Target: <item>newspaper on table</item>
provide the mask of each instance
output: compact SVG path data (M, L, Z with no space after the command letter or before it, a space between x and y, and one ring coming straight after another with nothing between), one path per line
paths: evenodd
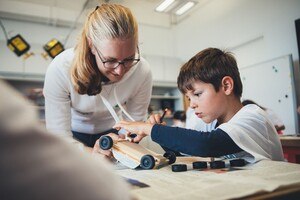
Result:
M188 167L188 172L172 172L170 165L163 168L155 170L137 170L127 169L117 170L116 172L123 177L137 180L150 186L131 190L131 194L138 199L225 199L238 198L263 192L270 192L283 186L298 184L300 188L300 165L289 163L264 160L252 165L239 168L243 170L226 171L214 170L193 170L190 162L195 161L195 157L191 160L184 158L177 161L180 163L187 163Z

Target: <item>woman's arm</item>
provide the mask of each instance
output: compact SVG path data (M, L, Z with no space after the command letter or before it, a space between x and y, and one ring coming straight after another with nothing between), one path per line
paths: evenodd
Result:
M47 71L45 79L44 88L43 92L45 97L45 108L46 126L49 131L56 134L63 136L72 136L71 129L71 106L70 93L68 87L68 83L69 79L67 73L63 73L63 69L59 68L62 66L56 64L55 59L50 65Z

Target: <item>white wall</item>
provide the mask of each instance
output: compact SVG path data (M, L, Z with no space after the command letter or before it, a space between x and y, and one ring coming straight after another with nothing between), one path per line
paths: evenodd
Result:
M287 54L292 54L295 61L299 59L297 49L294 20L300 17L300 0L211 0L207 1L203 0L201 5L193 12L191 16L172 28L171 29L166 20L166 16L162 15L160 24L156 25L151 24L151 19L159 22L158 15L150 17L142 12L141 5L138 9L134 4L130 7L136 15L140 25L140 40L142 53L148 55L156 55L170 57L177 57L183 60L186 60L202 49L212 46L224 48L234 47L256 38L260 38L253 42L231 50L235 53L241 67ZM36 44L37 48L53 37L63 40L68 32L68 28L63 28L33 23L4 20L4 24L9 32L13 31L12 35L20 33L32 44ZM78 31L74 31L69 41L67 46L73 46ZM3 34L0 34L1 46L0 57L4 52L9 51L3 46L4 40ZM9 62L12 66L16 61L9 59L6 61L9 56L5 53L4 62Z
M300 18L300 0L211 0L196 11L191 17L174 27L172 31L176 36L176 55L182 59L186 60L202 49L209 47L213 47L226 48L235 47L245 42L261 36L264 37L253 42L232 50L236 55L239 65L244 66L267 60L287 54L293 54L294 60L299 60L298 56L294 20Z
M40 55L43 51L43 45L54 37L60 40L64 39L68 32L69 29L50 26L34 23L22 22L18 21L6 20L2 20L7 32L8 32L10 37L12 37L20 33L24 39L31 45L31 49L28 51L36 53L35 55L30 57L24 61L22 57L18 57L12 52L8 49L6 45L6 41L3 34L0 34L0 61L1 59L0 67L0 71L21 72L44 74L52 58L46 60Z
M292 54L294 62L296 75L299 74L298 54L297 47L294 20L300 18L300 0L203 0L195 11L187 18L177 25L170 28L165 15L162 16L161 21L157 25L151 24L151 19L156 22L159 21L158 13L151 17L142 12L141 6L134 4L130 7L135 14L139 23L140 46L142 54L152 56L175 57L185 61L199 51L203 49L211 46L223 48L228 48L235 53L240 67L246 66L266 60L288 54ZM31 45L36 55L23 62L21 58L18 59L6 46L3 34L0 34L0 71L4 69L14 71L22 69L25 65L25 71L40 73L44 73L50 61L46 61L41 58L39 53L43 52L42 47L43 44L54 37L63 41L70 29L60 27L42 24L7 20L2 21L12 36L20 32ZM74 46L79 29L73 32L66 47ZM300 76L296 76L297 86L300 82Z
M19 1L0 0L0 15L9 18L17 19L17 21L11 20L2 20L11 37L19 33L23 36L31 46L31 51L35 52L35 56L31 57L25 61L12 53L6 46L6 42L3 34L0 34L0 62L0 71L20 72L44 74L52 58L47 61L43 59L40 55L43 51L42 46L52 38L56 38L63 43L75 19L80 12L83 0L73 0L76 5L66 6L61 3L54 5L51 2L41 1L41 4ZM151 9L154 3L150 1L124 1L125 5L130 8L136 17L139 24L139 38L141 54L147 56L159 56L169 58L174 57L174 40L168 15L155 12ZM87 14L94 8L96 4L94 1L95 5L90 5L89 9L82 14L79 20L78 28L72 32L72 34L67 43L66 48L72 47L76 44L76 40L81 30L82 24ZM174 76L175 81L178 76Z
M36 54L23 62L23 58L19 58L7 48L5 39L3 34L0 34L0 71L4 71L19 72L23 71L24 66L25 72L34 73L44 73L51 60L51 58L47 61L43 59L40 55L43 51L43 45L51 39L56 38L63 43L70 29L65 27L60 27L35 23L7 20L3 20L3 23L7 31L10 35L10 37L20 33L31 46L31 50ZM158 55L172 57L174 53L174 49L172 43L173 39L169 28L140 24L139 29L141 54L150 55ZM80 27L73 31L66 46L68 48L74 46L81 29Z
M226 48L233 52L237 59L238 64L241 68L285 55L292 54L294 67L294 72L296 84L296 93L298 104L300 106L300 89L299 56L297 46L297 41L295 27L295 20L300 18L300 0L211 0L205 2L188 19L182 22L172 29L176 43L176 50L175 55L185 61L200 51L208 47Z
M142 51L142 53L149 55L156 55L161 56L172 57L175 55L174 42L174 38L171 29L162 27L161 27L142 24L139 27L139 32L140 44Z

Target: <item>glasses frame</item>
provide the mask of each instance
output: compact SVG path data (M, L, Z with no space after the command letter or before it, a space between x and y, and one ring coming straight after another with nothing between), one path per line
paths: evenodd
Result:
M121 61L115 61L115 63L119 63L117 65L112 68L106 66L106 63L111 62L113 61L105 60L102 58L104 57L103 54L96 48L95 48L98 55L100 59L103 64L103 66L107 69L115 69L119 67L121 65L123 65L124 68L128 68L132 67L137 64L138 64L138 63L140 60L140 53L139 48L137 45L138 58L131 59L134 61L132 62L136 61L136 63L131 66L127 67L126 67L125 63L127 62L123 60Z

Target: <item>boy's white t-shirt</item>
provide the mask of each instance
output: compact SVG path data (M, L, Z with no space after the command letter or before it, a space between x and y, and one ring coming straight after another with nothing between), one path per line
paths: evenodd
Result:
M226 123L224 123L217 127L227 133L231 138L239 147L245 151L245 153L237 154L237 157L244 158L247 162L254 163L263 159L268 159L276 161L284 161L283 153L280 141L276 130L270 119L268 118L266 113L262 109L257 106L253 104L250 104L245 106L238 112Z
M284 124L283 122L274 111L268 108L268 109L265 110L265 111L273 124L276 126L283 126Z

